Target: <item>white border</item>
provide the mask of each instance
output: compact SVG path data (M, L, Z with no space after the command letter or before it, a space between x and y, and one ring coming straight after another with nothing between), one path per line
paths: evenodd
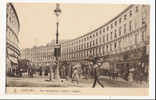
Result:
M50 99L54 98L61 99L73 98L82 99L107 99L111 98L120 99L124 98L133 99L154 99L155 97L155 0L0 0L0 99L11 99L15 98L34 99ZM119 4L123 3L126 4L133 3L146 4L150 4L151 8L150 23L150 79L149 96L111 96L73 96L66 96L44 95L6 95L5 92L5 46L6 36L5 32L6 26L5 28L6 22L5 23L6 8L6 2L44 2L55 2L72 3L112 3Z
M5 2L6 1L2 0L0 2L0 23L1 21L0 26L0 96L3 95L4 95L5 91L5 52L6 48L5 50L6 46L6 40L5 42L6 38L6 33L5 35L6 30L5 32L6 26L6 19L5 21L6 13L5 15L6 11L5 6L6 8Z

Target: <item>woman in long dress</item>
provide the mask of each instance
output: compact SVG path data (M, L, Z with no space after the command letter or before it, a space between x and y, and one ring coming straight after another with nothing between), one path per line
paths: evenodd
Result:
M75 81L76 81L78 85L79 81L79 75L77 67L75 67L73 73L72 78L72 82Z

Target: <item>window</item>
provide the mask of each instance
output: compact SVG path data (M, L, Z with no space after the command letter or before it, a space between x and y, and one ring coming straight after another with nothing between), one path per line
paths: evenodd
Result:
M117 21L115 21L115 26L117 26Z
M142 16L142 24L145 24L145 18L146 17Z
M103 32L105 32L105 28L104 27Z
M132 21L129 21L129 29L131 33L132 27Z
M106 46L107 48L107 52L108 50L108 45Z
M91 34L90 37L91 38L92 38Z
M115 41L114 46L115 49L117 47L117 43Z
M99 39L99 43L101 44L101 36Z
M111 41L112 39L112 31L111 33Z
M101 30L99 30L100 36L101 34Z
M121 39L119 42L119 46L117 47L121 48Z
M109 25L107 28L107 31L109 31Z
M98 44L98 39L96 39L96 44Z
M124 15L124 19L126 20L127 19L127 15Z
M89 43L87 43L87 48L89 48Z
M87 40L89 40L89 37L87 37Z
M96 32L96 36L98 36L98 32Z
M138 12L138 6L136 6L136 12Z
M113 24L111 24L111 30L113 28Z
M116 34L114 35L116 39L117 36L116 29L114 33Z
M121 35L121 27L119 27L119 35Z
M110 44L110 51L112 51L112 44Z
M103 46L103 55L105 51L105 46Z
M142 31L142 41L144 41L144 37L145 31Z
M95 45L95 41L93 39L93 47Z
M124 24L124 33L126 33L126 24Z
M92 47L92 41L90 41L90 47Z
M130 16L132 16L132 11L130 9Z
M105 36L103 36L103 43L105 43Z
M119 22L120 23L121 23L122 19L120 17Z
M108 40L108 33L107 35L107 42Z

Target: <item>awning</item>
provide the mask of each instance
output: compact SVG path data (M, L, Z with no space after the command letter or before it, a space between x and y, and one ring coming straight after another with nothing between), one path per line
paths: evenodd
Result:
M9 57L10 61L15 64L18 64L17 58L11 57Z
M129 69L129 71L136 71L134 70L136 69L133 68Z
M103 63L101 67L102 69L106 69L109 70L111 66L110 65L108 62L104 62L106 63Z
M78 68L82 66L78 64L76 65L74 65L73 68Z

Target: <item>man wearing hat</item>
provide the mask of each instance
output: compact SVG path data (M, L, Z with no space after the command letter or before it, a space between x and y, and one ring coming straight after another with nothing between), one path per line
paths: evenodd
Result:
M94 82L92 88L94 88L96 84L97 81L101 86L102 87L104 88L103 84L102 84L99 79L100 73L101 68L100 70L101 64L101 62L97 62L96 65L95 63L93 67L94 71Z

